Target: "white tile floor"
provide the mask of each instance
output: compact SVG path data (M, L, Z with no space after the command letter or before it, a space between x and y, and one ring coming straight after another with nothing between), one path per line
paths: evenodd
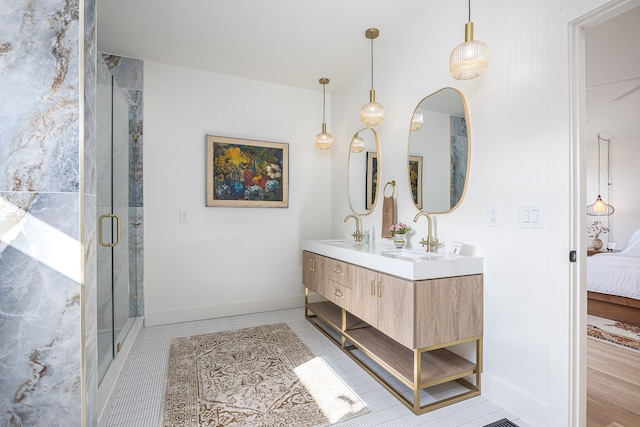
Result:
M522 422L487 399L480 396L418 416L413 413L322 334L304 318L304 309L295 309L144 328L137 340L118 383L115 397L107 419L107 427L159 427L161 420L161 406L169 346L172 338L241 328L272 323L285 322L316 355L323 358L364 401L371 408L369 413L335 424L339 427L395 426L400 427L428 425L432 427L481 427L505 417L522 427L527 427ZM452 390L444 385L437 393L446 394Z

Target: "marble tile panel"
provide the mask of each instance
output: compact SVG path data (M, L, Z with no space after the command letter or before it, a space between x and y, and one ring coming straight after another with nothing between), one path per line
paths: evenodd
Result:
M79 130L78 51L78 1L52 0L44 1L4 3L2 20L3 34L3 53L0 57L0 121L2 128L0 135L0 154L4 160L0 165L0 191L77 191L79 186L78 177L78 134Z
M77 194L32 194L0 192L0 217L3 225L0 232L0 325L0 383L1 420L9 425L42 425L44 420L62 425L79 425L81 396L81 299L79 279L82 259L79 240L79 200Z

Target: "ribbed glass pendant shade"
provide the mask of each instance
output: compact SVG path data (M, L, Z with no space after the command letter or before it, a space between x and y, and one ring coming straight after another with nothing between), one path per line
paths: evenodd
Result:
M322 132L316 136L316 146L318 149L325 150L331 149L333 144L333 136L326 132L326 123L322 123Z
M371 90L372 93L370 102L364 105L361 109L361 122L367 126L375 126L382 122L384 118L384 107L380 104L375 101L375 91Z
M488 69L489 51L487 46L484 42L477 40L473 40L473 22L468 22L465 26L465 42L457 46L452 52L450 58L450 73L455 79L462 80L472 79L482 75Z
M350 151L354 153L360 153L364 151L365 147L365 140L357 135L352 139L351 144Z
M411 123L411 131L416 131L422 128L424 120L423 112L420 110L416 110L413 116Z
M613 206L610 205L603 202L599 194L595 202L587 207L587 215L594 216L608 216L614 213L615 210Z

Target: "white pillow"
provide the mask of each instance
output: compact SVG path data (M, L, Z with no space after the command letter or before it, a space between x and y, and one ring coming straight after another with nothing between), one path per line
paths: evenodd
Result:
M619 253L629 254L640 255L640 229L637 229L632 235L625 249L624 249Z

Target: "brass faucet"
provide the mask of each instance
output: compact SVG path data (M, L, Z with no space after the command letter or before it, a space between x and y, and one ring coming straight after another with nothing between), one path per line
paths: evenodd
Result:
M360 218L354 214L350 214L345 217L344 222L346 223L349 218L354 218L356 223L356 230L352 235L354 238L355 242L362 242L363 237L363 233L361 231Z
M430 214L426 212L420 212L414 217L413 221L416 222L420 216L426 216L428 223L428 234L426 242L423 238L419 243L424 247L426 244L427 248L427 252L435 252L439 246L439 243L437 239L434 239L433 234L432 218Z

